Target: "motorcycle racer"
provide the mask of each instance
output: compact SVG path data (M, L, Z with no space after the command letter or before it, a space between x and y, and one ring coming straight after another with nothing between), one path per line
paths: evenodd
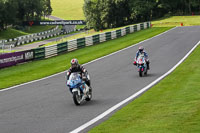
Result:
M135 65L137 65L137 61L136 63L138 57L140 56L138 55L144 54L145 59L147 66L147 70L149 70L150 69L149 64L150 63L148 58L148 54L144 51L144 47L142 46L141 45L136 53L135 60L133 63Z
M68 81L71 74L72 73L76 72L80 73L82 80L84 80L88 87L91 89L91 86L90 79L89 75L87 71L84 67L79 64L77 59L72 59L71 62L71 66L67 72L67 81ZM71 91L71 88L70 89Z

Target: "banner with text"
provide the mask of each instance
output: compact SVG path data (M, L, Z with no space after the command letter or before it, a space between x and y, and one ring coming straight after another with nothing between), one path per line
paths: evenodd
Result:
M84 25L87 23L83 20L56 20L54 21L25 21L24 20L23 25L33 26L31 25Z
M27 50L29 51L16 52L12 53L8 53L0 55L0 68L2 68L15 65L19 63L27 62L28 61L33 60L34 56L33 54L35 53L31 50Z

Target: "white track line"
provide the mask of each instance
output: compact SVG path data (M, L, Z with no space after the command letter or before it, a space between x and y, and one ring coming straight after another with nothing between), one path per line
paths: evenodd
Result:
M175 27L171 29L155 36L146 40L140 42L136 44L123 49L110 54L99 58L84 64L82 65L86 65L97 61L102 59L113 55L120 52L130 48L133 47L134 47L142 43L150 40L157 37L162 35L176 28L177 27ZM2 89L0 91L1 92L13 89L21 86L29 84L43 80L56 76L62 74L66 72L67 71L63 71L63 72L58 73L47 77L36 80L35 80L25 83L14 86L8 88Z
M109 109L101 114L95 118L91 120L83 125L72 131L69 133L77 133L87 128L88 127L101 119L115 110L126 103L132 100L149 89L156 84L161 80L168 75L173 71L188 57L200 43L200 41L183 57L172 69L171 69L163 75L145 87L136 93L126 99L114 106Z

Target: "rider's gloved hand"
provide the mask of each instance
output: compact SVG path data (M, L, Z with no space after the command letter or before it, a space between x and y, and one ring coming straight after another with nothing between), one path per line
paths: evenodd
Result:
M133 64L136 65L137 65L136 61L134 61Z
M87 79L85 75L83 77L82 75L82 80L86 81Z

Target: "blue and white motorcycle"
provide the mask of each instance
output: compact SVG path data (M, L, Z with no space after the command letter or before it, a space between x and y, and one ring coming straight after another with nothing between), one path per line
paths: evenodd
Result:
M148 72L147 67L146 61L144 55L145 54L141 54L137 59L136 63L137 61L137 65L140 78L141 77L144 75L147 75L147 70Z
M90 101L92 98L92 91L85 82L85 81L81 79L81 75L78 73L72 73L70 76L68 82L67 80L67 85L69 88L73 96L73 100L76 105L80 105L83 101Z

